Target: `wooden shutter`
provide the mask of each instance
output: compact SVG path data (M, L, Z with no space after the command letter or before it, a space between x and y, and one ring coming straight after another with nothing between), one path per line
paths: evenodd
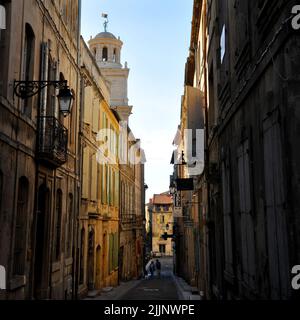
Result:
M252 289L254 289L255 277L255 248L254 227L252 214L251 193L250 169L249 148L249 142L247 139L240 147L238 151L238 166L239 188L241 224L241 235L242 257L242 269L243 279L246 285L248 285Z
M289 285L289 266L288 249L287 236L286 213L284 209L285 200L283 171L281 139L280 134L280 127L278 121L278 114L276 112L264 121L264 166L265 188L265 200L267 227L268 254L271 295L271 299L283 299L288 297Z
M82 191L82 198L84 199L88 199L89 195L88 193L89 179L89 164L90 166L89 159L89 150L88 148L84 148L83 153L83 172Z
M230 185L231 187L230 181L231 177L230 176L230 169L226 165L225 160L222 164L222 176L223 208L224 230L225 259L225 276L228 275L231 279L234 273L233 268L233 254L232 233L232 224L231 201L231 192Z

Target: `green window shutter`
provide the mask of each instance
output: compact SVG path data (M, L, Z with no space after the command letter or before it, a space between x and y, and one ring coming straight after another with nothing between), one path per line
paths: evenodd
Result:
M113 270L113 242L114 244L113 234L110 234L109 237L109 269L111 273Z
M118 248L119 250L118 245L119 247L118 238L118 233L115 233L114 236L114 268L115 270L118 266Z

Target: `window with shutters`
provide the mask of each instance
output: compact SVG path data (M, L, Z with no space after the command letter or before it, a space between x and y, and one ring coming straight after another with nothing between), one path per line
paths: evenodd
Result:
M89 182L90 182L89 178L89 174L90 170L89 171L90 166L89 157L89 149L87 146L83 151L83 166L82 170L83 174L82 181L82 198L84 199L88 199L89 197Z
M84 264L85 250L85 230L86 229L82 228L80 234L80 258L79 275L79 283L82 284L83 284L84 280L84 268L85 262Z
M57 94L56 90L54 86L48 86L47 89L47 116L53 117L53 116L60 120L62 124L63 122L63 116L62 114L58 112L57 95ZM57 69L57 64L50 54L49 53L48 60L48 73L47 77L48 81L54 81L58 80ZM60 76L60 80L64 80L64 78L62 74Z
M97 165L96 154L93 154L91 158L91 180L90 178L91 186L91 201L96 202L97 200Z
M0 0L0 5L4 7L5 10L6 11L2 13L5 14L5 25L6 29L0 29L0 62L5 61L9 55L9 52L11 37L9 37L10 32L11 18L11 1L5 0ZM0 95L6 95L8 80L8 71L9 63L0 63Z
M66 246L67 256L70 257L72 256L72 247L73 235L73 231L72 229L74 221L73 212L73 194L70 193L69 195L68 202L68 214L67 219L66 238Z
M251 197L252 197L251 186L250 157L250 149L249 140L246 140L240 147L238 150L238 170L239 192L240 216L241 239L242 269L242 275L244 283L250 288L254 290L255 280L255 243L254 230L253 211Z
M114 242L114 238L113 234L110 234L109 237L109 268L110 274L113 270L113 258Z
M232 281L234 276L233 261L233 245L232 222L232 213L231 190L231 178L230 165L229 161L224 160L222 163L222 184L223 206L223 210L224 232L224 236L225 258L225 276L227 280Z
M106 204L107 197L106 190L107 187L106 182L107 169L107 165L102 164L104 165L100 166L102 167L102 179L101 186L102 190L101 193L101 198L102 204Z
M26 228L28 208L28 193L29 183L26 177L20 177L18 185L18 194L16 218L15 225L15 240L14 249L13 272L14 275L23 275L25 274L26 238Z
M114 241L113 258L113 268L114 270L118 268L118 256L119 246L118 233L115 233L114 236Z
M59 261L61 252L61 238L62 210L62 201L63 195L61 190L59 188L56 193L56 202L54 222L55 223L54 234L54 257L53 257L55 261Z
M287 299L289 291L289 261L287 227L285 204L287 200L284 187L285 183L284 179L283 164L283 155L280 131L279 116L277 110L263 122L264 152L264 169L265 191L265 205L267 225L267 233L268 255L271 298L275 300L280 299Z
M245 69L245 65L249 62L250 56L250 34L249 4L248 0L234 0L235 18L236 25L235 32L235 42L234 40L235 49L234 54L236 59L235 62L235 69L237 73L238 77L240 77Z
M34 70L35 62L34 64L35 54L34 56L35 50L35 36L32 28L30 24L26 23L25 28L25 33L23 61L23 77L24 81L33 81L34 74ZM33 98L29 98L22 101L22 112L28 116L29 117L31 116L32 102Z
M2 209L2 205L3 189L3 174L1 170L0 171L0 220L1 218Z

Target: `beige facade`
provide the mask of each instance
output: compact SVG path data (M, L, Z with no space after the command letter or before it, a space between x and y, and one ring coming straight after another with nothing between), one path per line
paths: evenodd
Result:
M77 164L78 141L77 136L79 111L79 88L78 47L80 14L79 9L79 1L58 2L31 0L0 2L6 8L6 30L1 30L0 41L0 129L0 204L0 262L7 270L7 290L4 298L15 299L56 299L71 298L74 293L74 247L76 231L76 202L78 198L77 185L78 179ZM67 80L75 98L71 114L64 118L60 112L56 96L58 92L51 86L44 88L40 94L26 100L18 99L14 93L14 79L19 80Z
M121 180L119 155L128 152L119 140L121 120L127 120L132 108L128 106L127 91L127 78L129 70L120 65L121 42L114 38L114 44L118 44L113 69L122 72L118 90L100 68L94 55L80 36L80 15L81 1L0 0L1 14L5 13L6 29L0 29L0 265L5 267L7 290L0 292L0 299L71 299L84 297L89 292L118 284L120 264L119 254L120 242L120 186ZM136 223L131 226L131 253L135 250L135 260L130 268L136 270L131 274L136 277L142 273L143 257L143 232L144 184L143 165L132 164L130 168L130 178L126 178L130 188L126 190L126 197L130 197L131 205L129 212L135 216ZM60 109L58 98L59 88L53 85L66 80L74 98L71 112L65 116ZM14 91L14 80L26 81L27 85L34 81L39 90L31 97L24 99L17 96ZM102 129L108 130L104 135L98 134ZM27 86L26 93L32 88ZM138 140L130 142L136 144Z
M173 233L173 215L172 206L173 202L171 196L166 193L165 194L155 195L153 196L152 203L151 217L152 223L152 254L156 256L172 256L173 254L172 238L171 236ZM162 237L165 233L170 237L166 239Z
M82 38L81 43L81 61L83 105L82 114L82 134L81 138L82 152L80 224L79 246L80 250L79 267L79 296L83 296L88 291L99 290L104 287L118 285L118 246L119 238L118 231L119 209L119 172L117 142L119 135L119 127L117 118L108 105L109 97L109 89L88 47ZM108 144L104 149L98 149L102 144L102 139L97 133L108 128L111 130Z

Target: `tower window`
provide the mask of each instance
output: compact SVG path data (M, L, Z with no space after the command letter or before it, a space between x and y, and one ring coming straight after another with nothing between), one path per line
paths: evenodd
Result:
M102 61L107 61L108 59L108 48L106 47L103 48L102 57Z
M114 49L113 54L113 62L117 62L117 51L118 50Z

